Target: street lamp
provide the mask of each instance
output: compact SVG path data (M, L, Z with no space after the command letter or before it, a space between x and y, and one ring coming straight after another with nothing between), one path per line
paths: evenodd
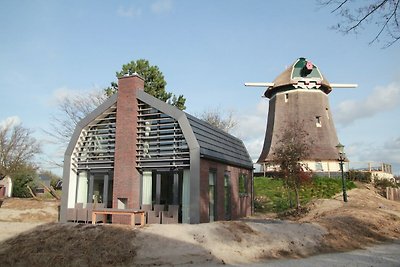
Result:
M347 199L346 187L344 175L344 162L346 158L345 156L344 149L344 144L343 146L340 142L336 147L339 155L339 159L338 159L340 163L339 163L341 171L342 183L343 197L343 201L345 202L349 201Z

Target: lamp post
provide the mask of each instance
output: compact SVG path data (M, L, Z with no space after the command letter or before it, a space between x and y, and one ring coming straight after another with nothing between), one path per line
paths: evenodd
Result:
M347 199L346 185L344 175L344 162L346 158L345 156L344 149L344 144L343 146L340 142L336 147L339 155L339 163L341 171L342 183L343 197L343 201L345 202L349 201Z

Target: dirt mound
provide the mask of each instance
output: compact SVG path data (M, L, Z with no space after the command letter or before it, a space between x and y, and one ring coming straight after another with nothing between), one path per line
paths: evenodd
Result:
M96 226L79 224L58 224L53 223L39 226L30 231L24 233L0 243L0 261L3 266L127 266L132 265L136 251L135 241L136 231L128 227L117 226L104 226L100 225Z
M207 265L212 264L230 264L239 265L258 262L267 259L273 259L285 257L304 257L317 253L325 231L322 227L313 224L303 223L302 224L278 220L252 219L241 221L218 222L195 225L151 225L139 230L137 235L138 247L136 260L146 266L157 264L168 266L187 264Z
M359 188L348 191L348 203L343 202L341 194L332 199L315 201L308 206L310 210L308 214L299 220L301 222L310 222L317 223L327 229L328 233L325 237L323 242L322 251L346 251L364 247L369 244L382 241L386 241L400 238L400 202L391 201L384 198L377 193L372 186L368 185L358 184Z
M42 201L36 200L29 198L5 198L3 202L1 209L15 209L19 210L36 209L42 209L48 207L55 207L59 206L60 202L55 200L50 200Z
M59 201L39 201L31 199L12 198L8 198L4 200L3 204L0 209L0 222L40 222L44 223L49 222L58 222L58 217Z

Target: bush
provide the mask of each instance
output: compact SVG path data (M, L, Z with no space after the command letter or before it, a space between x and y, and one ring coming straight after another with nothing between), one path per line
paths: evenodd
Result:
M390 181L386 179L375 179L373 184L376 189L377 189L379 195L386 197L386 187L389 187L398 188L398 186L397 184Z
M353 170L349 170L348 175L348 179L352 181L357 181L365 183L370 183L372 180L372 176L371 172L364 172Z
M256 212L260 212L267 211L266 206L267 208L268 201L267 197L263 196L257 196L255 197L254 198L254 208Z
M379 189L386 189L386 187L389 187L398 188L398 185L396 183L389 181L391 180L385 179L375 179L374 182L374 186Z
M31 195L27 187L28 186L30 186L32 190L35 190L37 186L35 182L38 177L38 175L36 171L36 168L30 165L26 165L28 166L23 166L21 167L11 175L12 180L13 184L13 191L12 193L13 197L29 198Z

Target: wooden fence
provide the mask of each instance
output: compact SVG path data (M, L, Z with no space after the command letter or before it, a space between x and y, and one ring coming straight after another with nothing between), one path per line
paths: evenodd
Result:
M396 188L386 187L386 198L390 200L395 200L400 201L400 189L398 188Z

